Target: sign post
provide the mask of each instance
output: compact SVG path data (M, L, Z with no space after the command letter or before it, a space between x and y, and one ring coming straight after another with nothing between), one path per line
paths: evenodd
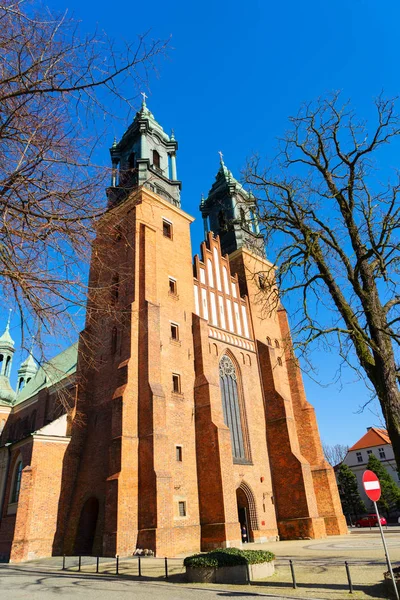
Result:
M375 473L369 470L365 470L362 480L365 492L369 499L373 501L374 506L380 531L387 564L392 580L396 598L399 600L399 595L391 564L388 550L377 506L377 502L381 495L381 489L379 480Z

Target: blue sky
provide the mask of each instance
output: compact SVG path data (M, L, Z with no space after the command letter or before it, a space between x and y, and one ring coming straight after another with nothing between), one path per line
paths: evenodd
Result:
M283 135L288 126L287 117L296 113L301 103L335 90L342 90L344 98L350 98L356 111L367 118L372 114L372 100L383 90L388 97L397 95L399 64L398 25L400 18L400 4L392 0L378 3L374 0L289 1L247 0L199 1L178 0L142 2L121 0L117 4L99 0L43 0L48 5L59 12L66 9L82 22L83 29L91 32L96 26L117 39L133 40L135 35L149 30L152 38L171 38L168 57L158 62L158 75L150 75L148 106L168 133L172 127L179 143L178 174L183 183L182 208L196 217L192 232L193 251L197 252L202 236L202 224L198 208L201 193L207 194L218 169L218 151L222 150L227 165L238 177L248 157L254 152L270 157L274 154L277 136ZM368 393L352 372L345 372L343 382L323 388L305 377L307 396L316 408L322 439L329 443L353 443L364 433L367 426L379 423L379 418L367 410L357 415L358 407L368 399ZM337 367L334 353L326 356L316 353L314 360L318 378L325 384L332 380ZM104 145L102 160L107 161L113 134L120 138L124 128L122 121L109 119L110 138ZM385 153L386 167L395 167L398 154Z

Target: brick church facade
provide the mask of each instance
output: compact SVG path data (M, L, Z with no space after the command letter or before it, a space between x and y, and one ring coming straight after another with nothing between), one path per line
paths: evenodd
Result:
M235 179L222 160L215 182L200 208L205 222L205 240L193 263L190 236L192 217L181 209L176 164L177 141L163 131L144 102L124 137L110 149L113 169L107 211L98 224L90 271L86 324L78 342L38 369L31 354L19 369L17 393L8 383L14 346L8 327L0 340L0 555L15 562L56 554L130 555L137 547L153 549L158 556L173 556L182 553L241 544L241 528L246 527L250 541L323 537L347 532L332 468L324 460L314 410L306 400L300 371L292 355L288 321L284 308L278 304L272 314L264 315L260 301L264 274L271 272L254 212L254 199Z

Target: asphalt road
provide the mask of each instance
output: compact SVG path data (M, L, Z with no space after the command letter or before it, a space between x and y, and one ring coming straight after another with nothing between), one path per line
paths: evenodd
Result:
M237 598L241 600L254 600L258 598L277 598L285 600L282 595L278 596L269 594L253 593L244 586L243 591L214 590L163 583L126 581L96 576L82 575L56 574L30 571L7 565L0 565L0 596L2 600L50 600L57 599L68 600L72 599L99 600L211 600L220 600L232 598Z

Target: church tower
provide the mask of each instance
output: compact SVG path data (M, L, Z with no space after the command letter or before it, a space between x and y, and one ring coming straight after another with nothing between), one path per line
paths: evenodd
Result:
M234 177L232 173L224 164L222 153L220 153L220 167L213 184L206 199L202 199L200 207L204 223L205 239L209 230L219 236L223 254L230 254L239 248L246 247L259 256L265 256L263 237L260 233L255 207L255 199Z
M11 405L15 398L15 393L10 384L9 376L10 378L13 356L15 351L14 342L11 337L9 329L10 328L11 310L4 333L0 337L0 404L7 405Z
M112 166L111 186L108 190L109 205L113 206L126 198L133 189L143 186L164 198L175 206L180 207L180 197L181 183L177 178L176 154L178 146L173 133L169 137L146 106L146 95L143 93L143 100L141 109L136 115L133 122L118 143L115 141L110 150Z
M86 325L80 339L77 378L79 382L75 418L72 425L71 441L66 454L61 506L68 508L60 522L55 543L58 552L75 554L96 553L103 556L130 555L136 547L153 550L159 557L200 550L200 537L194 421L193 383L195 378L191 314L194 306L190 231L191 217L180 208L180 183L177 179L176 158L177 143L173 136L168 136L147 107L144 99L141 108L120 141L111 148L113 169L112 184L108 191L109 209L98 222L90 270Z
M255 198L238 183L224 164L221 157L221 165L207 199L203 201L200 208L211 229L219 235L222 253L228 255L231 273L237 273L241 295L247 298L256 345L265 405L266 433L279 535L284 539L322 537L328 535L348 533L342 511L334 474L324 457L314 410L306 399L299 365L294 357L287 314L276 295L274 303L266 310L264 289L275 289L274 266L267 258L255 211Z

